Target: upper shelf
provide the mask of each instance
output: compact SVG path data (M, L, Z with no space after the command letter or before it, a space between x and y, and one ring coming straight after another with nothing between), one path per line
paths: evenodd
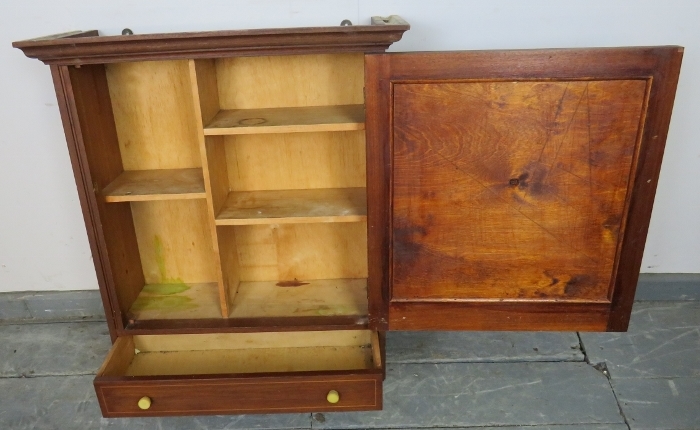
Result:
M383 52L393 43L401 39L403 33L411 27L400 17L394 15L389 17L372 17L371 25L353 25L347 26L241 30L113 36L99 36L97 31L79 31L15 42L12 46L20 49L29 57L38 59L47 64L73 65L166 59L216 58L238 56L284 55L350 52Z
M221 110L204 129L204 135L230 135L276 133L364 130L365 123L364 105L355 105L323 106L280 108L252 109Z

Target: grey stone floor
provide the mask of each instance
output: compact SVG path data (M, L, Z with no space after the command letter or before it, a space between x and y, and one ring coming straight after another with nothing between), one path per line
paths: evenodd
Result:
M102 419L92 387L92 377L111 345L103 321L66 321L88 317L84 311L69 315L63 312L64 321L52 314L51 322L30 315L30 319L12 319L0 309L0 361L0 429L219 429L384 428L577 430L668 429L700 429L700 301L636 302L629 333L538 333L490 332L390 333L387 342L387 378L384 385L384 411L374 412L295 414L134 419Z

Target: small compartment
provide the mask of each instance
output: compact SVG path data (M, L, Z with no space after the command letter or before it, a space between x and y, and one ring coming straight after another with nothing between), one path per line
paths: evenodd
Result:
M194 108L192 100L187 61L162 61L109 64L105 67L124 172L103 190L103 196L107 202L205 198L205 193Z
M236 289L231 288L230 299L231 318L312 317L318 325L324 319L335 317L352 316L351 324L367 323L367 259L366 222L352 223L319 223L224 227L218 229L235 233L235 253L239 283Z
M224 135L363 130L365 121L363 93L364 79L364 59L362 54L326 54L320 55L255 57L241 57L217 60L199 68L206 73L216 76L218 103L204 121L204 135Z
M131 207L145 285L128 312L129 320L156 319L221 318L220 304L218 298L217 274L218 268L213 250L211 234L208 227L206 202L202 200L172 200L166 201L132 202Z
M115 343L95 379L94 384L104 417L153 416L193 414L256 413L381 409L382 371L380 343L376 333L366 330L324 331L170 335L143 335L120 337Z

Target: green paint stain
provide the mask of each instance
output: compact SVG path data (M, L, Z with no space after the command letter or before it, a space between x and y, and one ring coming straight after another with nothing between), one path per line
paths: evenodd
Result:
M143 292L150 295L159 295L164 296L176 294L181 293L190 289L190 287L183 283L171 283L166 284L152 284L144 286Z
M155 259L158 267L161 280L165 280L167 276L166 269L164 251L162 240L158 235L155 235L154 240Z
M180 296L157 296L155 297L149 297L145 300L137 300L132 307L132 311L180 311L194 309L198 307L195 303L193 303L191 298Z
M163 284L179 284L183 285L188 288L181 278L170 278L167 276L167 272L165 260L165 249L163 245L162 239L157 235L155 235L154 240L155 261L158 267L160 283Z
M347 315L352 315L354 310L353 308L346 306L337 306L331 307L327 305L322 305L315 308L316 314L322 316Z
M136 312L143 311L181 311L199 308L192 298L178 295L189 290L191 287L183 282L181 278L172 278L168 277L166 265L165 250L162 239L157 235L154 236L154 243L155 261L158 267L159 283L145 285L140 295L132 306L132 311Z

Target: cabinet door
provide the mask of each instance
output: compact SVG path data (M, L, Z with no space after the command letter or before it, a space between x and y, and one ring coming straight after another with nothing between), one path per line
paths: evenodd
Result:
M629 320L683 52L679 47L632 48L389 54L366 56L366 68L370 277L372 324L379 329L568 330L625 330Z

